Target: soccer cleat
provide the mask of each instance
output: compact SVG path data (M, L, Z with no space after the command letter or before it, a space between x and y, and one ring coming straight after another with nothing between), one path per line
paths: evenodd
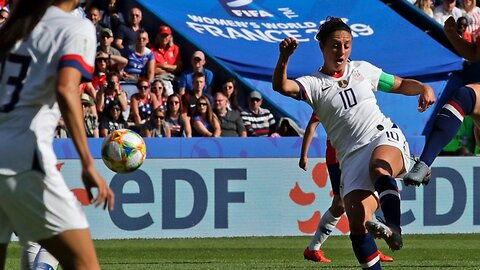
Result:
M426 165L423 161L419 160L417 160L414 165L408 173L404 176L403 180L406 186L413 185L420 186L421 184L426 185L429 183L431 175L431 170L428 165Z
M331 260L325 257L325 256L322 250L309 250L308 247L304 250L304 259L313 261L318 262L323 262L327 263L331 262Z
M375 237L384 239L391 250L399 250L401 249L403 245L403 241L401 235L397 232L393 230L386 225L378 221L368 221L364 224L370 234Z
M392 262L394 261L393 257L388 256L384 254L379 250L379 258L381 262Z

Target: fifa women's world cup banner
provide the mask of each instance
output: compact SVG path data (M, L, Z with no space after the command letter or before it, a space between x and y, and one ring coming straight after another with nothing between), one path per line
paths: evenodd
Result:
M81 165L70 140L57 140L54 145L59 158L58 166L69 186L83 205L92 230L93 237L97 239L138 238L205 237L240 236L277 236L313 234L322 215L328 209L332 196L328 173L323 155L325 151L323 140L314 140L310 154L309 166L306 172L297 167L302 138L216 139L170 139L147 140L147 158L140 168L128 174L117 174L107 168L101 160L99 150L102 140L91 140L90 144L97 167L116 195L115 209L109 213L95 208L88 201L80 179ZM402 220L404 233L480 233L480 170L477 157L440 157L433 165L433 174L429 185L425 187L405 187L400 180L402 203ZM333 234L349 234L347 218L343 215Z

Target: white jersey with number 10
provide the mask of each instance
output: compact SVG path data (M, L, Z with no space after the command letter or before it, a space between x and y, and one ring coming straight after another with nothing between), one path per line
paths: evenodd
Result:
M367 144L376 138L387 128L393 127L392 121L383 114L377 104L374 91L376 92L382 70L365 61L350 61L346 66L344 73L341 77L335 78L322 73L319 70L312 75L299 77L296 80L300 87L305 100L313 109L324 127L331 142L337 151L337 157L340 163L347 154Z

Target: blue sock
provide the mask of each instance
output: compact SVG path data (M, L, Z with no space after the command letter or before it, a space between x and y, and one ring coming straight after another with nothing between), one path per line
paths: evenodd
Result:
M441 151L454 137L458 131L463 121L465 115L469 115L473 111L476 101L476 96L474 90L468 87L464 86L455 91L452 97L443 107L435 118L432 130L426 140L426 142L420 158L424 162L429 166L430 166Z
M380 205L386 222L388 226L390 226L399 233L401 233L400 220L401 213L400 204L400 197L398 187L395 179L389 175L385 175L378 178L375 184L375 189L378 193L380 201Z
M358 261L363 269L368 269L375 270L382 269L380 262L379 256L379 252L374 240L370 234L366 234L356 235L351 234L350 237L352 244L353 250Z

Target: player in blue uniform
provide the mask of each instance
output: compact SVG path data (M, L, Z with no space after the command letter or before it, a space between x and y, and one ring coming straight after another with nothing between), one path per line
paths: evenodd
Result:
M452 140L458 131L462 123L465 116L470 115L477 125L480 123L480 84L476 83L464 86L457 89L452 93L450 98L438 113L434 121L432 130L426 139L425 146L419 159L405 176L404 181L406 185L415 185L428 184L431 173L430 167L434 160L445 146ZM451 43L460 55L469 61L476 62L480 61L480 43L471 43L465 40L456 32L457 24L454 18L451 17L446 20L444 27L444 32Z

